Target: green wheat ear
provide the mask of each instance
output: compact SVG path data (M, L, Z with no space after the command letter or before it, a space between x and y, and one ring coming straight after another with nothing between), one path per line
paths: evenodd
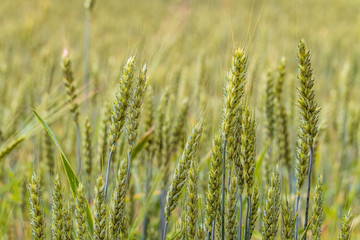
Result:
M68 209L64 209L64 240L73 240L73 226L72 215L70 209L70 208Z
M172 148L171 151L175 151L180 147L180 143L182 142L185 136L186 128L185 129L186 123L186 119L188 114L189 108L189 103L188 99L184 99L181 105L181 107L176 119L173 129L171 139L171 144Z
M110 207L110 211L109 234L111 239L117 239L124 228L123 225L126 224L126 190L127 192L126 185L126 179L128 166L128 162L125 158L121 162L120 168L117 175L116 181L115 190L113 194L111 203Z
M188 238L191 239L196 239L197 237L197 222L199 209L198 198L198 188L197 184L198 178L198 165L197 161L196 156L193 156L193 157L189 171L188 175L187 194L187 202L186 223L187 230L186 233Z
M65 49L63 53L61 65L63 73L64 78L64 82L66 89L66 90L71 106L70 110L73 114L75 122L76 121L77 121L79 114L79 112L78 103L76 102L77 96L76 86L75 86L73 74L70 57L67 49Z
M129 147L129 151L131 152L135 143L135 141L137 137L140 120L142 109L142 105L146 89L147 78L146 73L147 75L147 67L145 64L144 66L140 72L135 88L133 91L132 95L132 99L129 104L129 112L126 124L126 135Z
M320 176L317 181L317 183L315 193L315 197L313 209L313 213L312 232L312 236L314 240L320 240L321 235L322 231L321 226L322 228L322 223L324 218L323 209L323 200L324 202L323 195L323 181L322 176Z
M251 218L250 231L249 236L250 234L250 240L251 238L255 228L256 222L258 218L258 211L260 203L259 196L259 191L257 186L255 184L254 189L251 198Z
M316 136L318 131L318 124L320 107L319 109L315 100L314 81L312 74L310 54L309 50L305 47L305 42L301 39L298 49L298 63L299 61L298 70L298 80L300 84L298 91L298 107L299 107L301 116L299 130L297 141L296 170L296 174L297 182L296 187L299 195L300 190L304 183L308 170L308 161L310 149L313 145Z
M106 234L107 230L106 225L106 209L105 192L105 188L104 181L101 175L97 179L96 183L95 194L94 206L95 204L94 223L95 223L94 228L94 239L97 240L105 240L106 238Z
M341 227L341 231L338 237L339 240L350 240L351 238L351 233L352 229L351 229L354 216L353 212L352 214L351 212L351 208L345 216L344 216L342 225Z
M273 140L275 133L275 121L276 123L275 116L276 118L275 111L275 86L273 73L269 70L267 73L266 77L265 96L265 106L266 126L266 135L269 140Z
M282 204L282 238L285 240L292 240L294 237L294 232L295 228L294 223L294 219L295 217L293 213L293 210L288 200L286 199Z
M275 239L278 229L278 222L280 206L280 184L279 171L278 167L276 167L273 172L273 174L271 180L270 188L269 188L265 205L264 210L263 222L262 227L262 231L263 239L270 240Z
M254 183L255 169L256 147L256 129L255 120L253 116L249 112L247 108L243 112L242 124L241 143L241 162L243 169L243 175L247 188L248 196L251 196L252 194Z
M221 135L222 134L218 133L213 141L212 146L212 155L210 168L209 172L209 176L208 191L206 195L207 196L206 201L206 222L208 233L212 232L213 222L216 218L217 210L220 204L219 200L221 187L221 183L222 165L221 167L222 161L222 140Z
M64 238L64 230L63 201L63 189L62 191L60 180L58 175L56 175L53 190L53 195L52 216L52 221L51 225L52 233L52 239L56 240L60 240Z
M25 137L20 137L14 141L7 146L0 152L0 160L1 160L6 156L13 150L22 142L25 140Z
M33 239L38 240L42 240L46 239L45 232L45 223L44 212L42 204L41 194L40 187L40 181L34 172L29 186L30 196L30 209L31 221L32 233Z
M157 109L156 127L155 130L155 138L154 140L156 144L156 153L158 160L158 166L162 166L164 163L164 159L161 159L161 155L163 151L163 142L166 140L163 140L164 133L163 132L164 125L166 113L166 110L168 105L169 97L169 92L167 88L161 97L160 103Z
M85 166L86 175L87 175L88 186L90 189L91 185L91 180L93 165L92 145L91 136L91 129L90 122L88 117L85 118L84 129L85 129L84 136L83 150ZM90 195L90 190L89 193Z
M172 211L174 210L176 206L182 191L184 185L188 177L188 171L191 164L191 160L194 156L196 152L197 148L202 132L203 126L201 121L196 124L196 125L192 131L192 133L189 138L187 142L181 158L175 170L172 183L169 189L167 197L167 201L165 210L167 221L168 221Z
M111 104L107 103L106 103L103 110L101 124L100 124L98 141L98 145L99 149L98 148L97 168L102 170L104 165L104 159L106 159L106 154L108 151L108 125L111 121L111 117L112 111L111 113L112 108Z
M85 191L83 185L80 183L77 190L76 204L75 213L76 225L76 229L75 233L76 237L75 239L80 240L84 240L88 239L87 236L87 231L86 212L86 202Z
M232 240L236 239L236 231L237 227L236 220L236 205L237 185L237 180L235 176L231 176L231 182L229 188L228 198L227 205L226 220L227 218L226 227L227 239Z
M109 144L111 148L111 151L115 151L116 143L120 137L123 127L125 123L126 114L129 102L130 94L130 90L132 83L134 73L135 57L130 57L125 65L124 65L122 74L121 75L119 85L119 91L116 95L115 101L114 101L112 114L111 119L111 123L109 127Z
M53 143L51 138L45 130L44 132L43 138L44 142L44 149L45 153L44 153L48 168L50 176L53 176L54 172L55 164L54 152L53 147Z

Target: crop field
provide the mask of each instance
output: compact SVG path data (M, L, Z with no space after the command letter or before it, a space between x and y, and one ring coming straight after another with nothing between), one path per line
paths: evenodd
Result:
M356 0L128 0L117 1L105 0L2 0L0 11L0 239L51 239L56 240L165 239L249 240L360 239L360 1Z

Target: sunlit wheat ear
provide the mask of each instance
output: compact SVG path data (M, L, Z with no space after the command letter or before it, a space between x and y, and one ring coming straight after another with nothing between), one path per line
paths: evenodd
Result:
M62 56L62 61L61 63L64 80L65 85L70 104L71 104L70 110L73 114L74 121L76 125L77 145L78 170L78 175L81 177L82 170L81 165L82 164L81 157L80 135L81 135L79 123L79 109L77 101L77 92L74 81L70 57L67 49L65 49Z
M56 175L53 190L53 194L52 215L52 220L51 225L52 235L52 239L56 240L60 240L64 238L64 227L63 196L63 189L62 191L60 180L58 175Z
M221 135L222 134L218 133L213 141L212 146L212 155L210 167L209 174L208 190L206 196L206 224L208 232L209 239L212 233L215 229L213 231L213 224L215 220L217 213L217 209L219 206L219 201L221 188L222 158L222 142Z
M156 144L156 154L158 162L158 166L162 166L163 164L163 159L161 159L161 155L163 147L163 135L164 137L163 130L167 107L169 99L169 93L168 89L166 89L161 98L159 106L157 108L157 113L155 131L155 138L154 140Z
M142 105L146 89L147 79L147 67L148 66L144 65L141 71L137 80L135 88L132 95L131 101L129 104L129 112L127 117L126 126L126 137L128 144L128 167L127 180L129 185L129 180L132 161L131 163L131 154L138 134L138 130L140 122L142 110Z
M351 238L352 225L354 217L354 215L351 211L351 208L345 216L344 216L342 225L341 226L341 231L338 237L339 240L350 240Z
M282 204L282 215L281 213L282 219L282 238L286 240L292 240L294 237L294 221L295 217L293 211L293 209L290 204L288 200L286 199Z
M135 61L134 57L130 57L125 65L124 65L122 73L120 77L119 87L119 91L116 95L115 100L113 104L113 108L111 118L111 122L109 126L109 137L108 141L110 148L110 152L108 162L106 179L105 186L105 196L106 198L108 188L110 171L111 165L111 161L116 148L116 144L119 139L122 132L123 127L125 123L126 115L129 102L130 94L130 89L132 85L134 70Z
M191 135L188 140L184 150L181 158L175 170L172 183L169 189L167 198L166 211L166 217L169 218L172 212L175 208L177 204L182 189L188 176L188 171L191 164L191 160L194 156L196 152L197 148L202 132L202 121L199 121L193 129Z
M186 127L185 129L187 117L189 109L189 103L188 99L184 99L181 105L180 111L177 115L175 123L172 132L171 140L171 144L172 148L171 151L176 151L182 145L180 144L183 140L184 142Z
M275 86L273 73L269 70L268 71L266 76L265 93L265 106L266 126L266 135L269 140L273 140L275 133L275 124L276 120L275 109Z
M126 179L128 167L128 162L125 158L121 162L120 168L117 175L115 189L112 198L110 206L109 227L109 237L112 239L117 239L120 235L121 228L125 221L126 215L126 190L127 192L126 185Z
M68 50L66 49L65 49L62 56L62 60L61 65L63 73L65 88L66 86L66 90L71 106L70 110L73 114L75 121L77 121L79 114L79 112L78 103L76 102L77 98L77 92L74 80L72 68Z
M106 159L107 153L109 148L108 145L108 123L111 122L111 112L112 108L111 104L107 103L106 103L103 110L101 124L100 123L98 142L98 148L97 167L96 169L98 169L102 170L104 165L104 159Z
M92 144L91 128L89 119L87 116L85 119L84 128L84 132L83 153L85 166L85 170L87 178L89 190L91 187L91 181L93 166ZM89 193L90 195L90 190Z
M318 108L315 98L314 81L311 64L310 53L305 44L304 40L301 40L298 47L298 80L300 85L298 88L298 106L300 110L300 123L297 141L296 166L296 176L297 184L296 182L297 195L296 212L299 210L298 206L300 199L300 191L307 174L308 176L308 184L305 211L304 229L307 225L309 204L311 181L311 174L313 159L313 146L315 138L318 132L318 125L320 108ZM297 240L298 236L298 221L297 219L295 230L295 239Z
M76 225L75 232L75 239L80 240L84 240L88 239L87 234L86 210L86 203L85 190L82 184L80 183L77 190L75 214Z
M286 58L284 57L282 57L279 65L277 69L278 74L276 83L275 84L275 93L276 99L278 102L282 102L282 96L284 85L286 70L285 72L286 64Z
M236 239L236 235L237 231L236 232L237 227L236 220L236 205L237 185L237 181L235 176L232 176L231 181L229 188L226 217L226 233L227 239L231 240Z
M126 123L126 136L128 143L129 147L129 151L131 152L134 146L136 138L137 138L139 125L142 111L142 105L146 89L147 78L146 73L147 75L147 67L145 64L140 73L136 83L135 87L133 91L131 100L129 104L129 112Z
M0 153L0 160L1 160L5 157L12 151L22 142L26 139L23 137L21 137L17 139L11 143L3 149L2 150Z
M247 188L248 196L251 196L252 194L254 183L256 152L256 129L254 115L253 117L246 108L243 112L242 122L241 145L241 162L243 169L243 177Z
M312 226L311 231L312 229L312 238L315 240L320 240L322 231L322 223L324 218L323 207L324 202L323 195L323 182L322 176L320 176L317 181L317 183L315 193L313 211L313 220L311 226Z
M54 174L55 162L53 146L53 143L51 138L45 130L44 132L44 137L43 135L44 143L44 156L46 160L50 176L52 176Z
M29 186L30 196L30 209L31 221L32 233L33 239L37 240L41 240L46 239L45 232L45 220L44 213L41 196L40 185L40 181L34 172Z
M251 220L250 227L249 238L251 239L253 233L255 228L256 222L258 218L258 211L260 203L259 196L259 191L257 186L254 186L253 192L251 198Z
M263 239L275 239L278 229L278 221L280 209L280 185L279 170L277 166L273 171L273 175L272 175L270 187L267 194L266 202L264 208L264 213L262 227L262 233Z
M97 240L105 240L106 238L107 229L106 222L106 208L105 193L104 195L105 188L104 181L101 175L97 179L96 183L95 194L94 206L95 204L94 219L94 239Z
M196 124L196 125L193 129L191 134L187 142L181 158L179 161L177 166L175 170L171 186L169 188L167 196L167 201L165 210L166 220L166 224L164 230L163 239L166 239L166 232L168 223L170 219L171 212L175 209L182 191L184 185L188 177L188 171L191 164L191 160L194 156L196 152L199 141L202 133L203 125L202 126L202 120Z
M197 237L197 230L198 230L197 226L198 214L199 210L198 195L198 188L197 184L198 178L198 161L194 155L193 158L191 162L191 166L189 170L187 188L187 210L186 215L187 233L187 237L190 239L196 239Z
M70 209L64 209L64 236L63 234L64 240L73 240L73 226L72 215Z
M224 95L224 107L222 119L223 147L223 171L222 198L221 235L221 240L225 239L225 189L226 169L226 165L229 166L235 161L236 153L236 122L237 118L236 117L239 110L240 103L243 97L246 80L247 60L247 56L244 50L239 48L235 52L232 59L232 66L226 78L225 88Z
M133 80L134 71L135 59L134 57L130 57L127 62L124 66L120 79L119 84L119 90L116 95L113 105L111 120L109 135L109 144L111 148L111 151L115 151L115 144L118 140L122 132L123 127L125 123L127 109L129 104L129 100L131 93L131 88Z

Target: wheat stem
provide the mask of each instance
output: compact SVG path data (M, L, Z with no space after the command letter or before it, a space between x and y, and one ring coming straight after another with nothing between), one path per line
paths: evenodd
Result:
M242 240L242 218L243 208L242 201L243 203L242 199L242 195L240 192L239 197L240 206L239 221L239 228L238 232L239 238L237 239Z
M298 238L298 229L299 213L298 215L299 207L300 197L300 193L298 192L296 200L296 204L295 215L296 219L295 226L295 240L299 239Z
M308 219L309 203L310 196L311 182L311 177L313 161L313 148L311 145L310 150L310 160L308 174L308 183L307 194L306 203L305 216L304 229L306 229L308 223ZM306 240L306 234L305 236L305 240Z
M114 152L115 151L111 150L108 161L107 173L105 187L105 198L106 200L108 185L109 181L109 177L110 173L111 162Z
M251 196L250 194L248 197L248 201L249 215L247 220L248 222L248 229L245 231L247 231L246 238L245 236L246 240L250 240L251 236L251 225L252 211Z
M166 237L168 225L168 219L166 219L166 220L163 233L162 236L162 240L166 240Z
M81 135L80 128L78 118L76 118L75 122L76 126L77 142L77 150L78 166L78 175L80 178L81 181L81 141L80 136L81 138L80 133Z

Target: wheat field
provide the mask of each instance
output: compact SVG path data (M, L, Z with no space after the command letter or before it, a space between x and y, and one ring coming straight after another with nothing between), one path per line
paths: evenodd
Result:
M61 1L39 0L3 0L0 9L0 187L0 239L212 239L270 239L360 239L360 79L360 33L359 0L286 1L282 0L155 0L119 1L101 0Z

